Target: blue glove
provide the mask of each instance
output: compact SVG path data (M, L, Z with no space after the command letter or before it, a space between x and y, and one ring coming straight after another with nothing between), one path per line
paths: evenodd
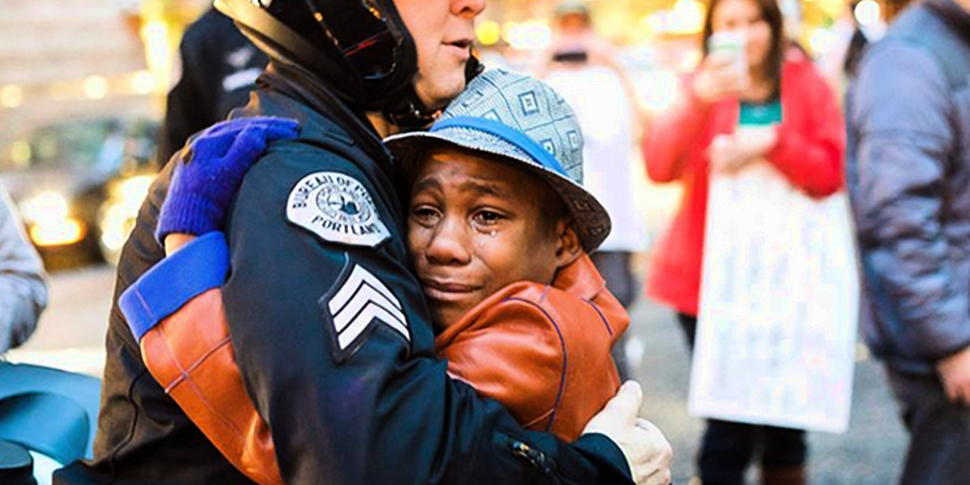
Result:
M175 169L166 198L162 206L155 235L161 244L169 233L183 233L197 235L222 230L229 207L249 167L259 159L270 141L296 138L300 124L296 120L267 117L238 118L221 122L202 132L190 142L188 155Z

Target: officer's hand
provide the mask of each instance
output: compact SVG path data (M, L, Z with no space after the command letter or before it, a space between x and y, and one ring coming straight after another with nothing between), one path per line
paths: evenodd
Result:
M639 485L668 485L671 481L670 465L673 455L672 447L659 429L651 423L637 416L643 397L641 386L633 381L628 381L621 388L615 397L608 402L602 411L592 418L585 428L582 434L593 433L604 434L616 443L622 451L630 467L633 479Z
M165 236L171 233L198 235L219 230L223 227L229 206L249 167L260 158L269 142L282 139L290 139L297 136L299 125L297 121L283 118L255 117L237 119L221 122L207 129L191 140L184 160L175 169L166 199L162 207L155 236L164 246Z

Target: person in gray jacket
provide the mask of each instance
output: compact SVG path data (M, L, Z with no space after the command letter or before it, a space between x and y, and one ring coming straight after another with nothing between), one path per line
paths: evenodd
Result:
M47 290L43 265L37 252L27 239L22 224L4 187L0 184L0 354L25 342L35 330L39 316L47 304Z
M847 109L850 128L847 179L856 220L863 275L862 323L865 337L874 354L886 362L888 377L912 440L900 484L963 485L970 483L970 380L970 0L928 0L905 11L890 28L886 37L866 54Z

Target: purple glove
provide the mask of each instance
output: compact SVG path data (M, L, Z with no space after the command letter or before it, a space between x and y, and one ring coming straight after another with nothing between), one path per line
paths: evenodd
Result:
M300 124L296 120L267 117L238 118L221 122L202 132L190 142L188 155L175 169L166 198L162 206L155 235L161 244L169 233L182 233L199 235L220 230L224 224L229 206L249 167L259 159L265 150L268 142L276 140L296 138Z

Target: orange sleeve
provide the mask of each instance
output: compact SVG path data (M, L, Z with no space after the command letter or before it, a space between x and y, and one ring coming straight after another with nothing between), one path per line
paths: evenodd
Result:
M140 342L142 358L150 373L209 440L233 465L250 479L261 485L283 485L276 459L274 444L268 427L259 415L248 396L234 355L220 289L212 289L195 297L145 335Z
M550 319L539 306L527 300L512 298L492 306L471 326L462 330L445 346L438 349L439 356L448 360L449 374L470 384L481 394L495 399L504 405L518 422L527 428L546 431L557 402L564 371L564 342Z

